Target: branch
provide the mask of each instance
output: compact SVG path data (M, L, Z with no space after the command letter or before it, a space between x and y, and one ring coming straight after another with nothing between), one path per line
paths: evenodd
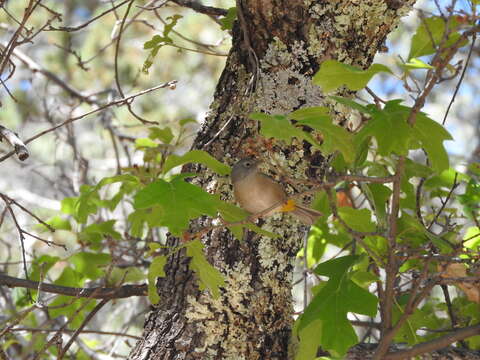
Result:
M81 333L84 334L110 335L115 336L133 338L131 339L141 340L142 338L138 336L133 335L124 333L106 331L90 330L82 330ZM51 329L35 328L20 327L16 328L9 329L9 332L22 332L22 331L34 333L37 332L56 332L60 329ZM72 333L76 330L67 329L60 330L64 333Z
M61 350L58 356L58 359L63 359L63 357L75 340L83 329L93 317L97 314L100 309L108 303L109 299L103 299L102 301L98 303L95 307L85 318L80 326L73 334L67 343Z
M125 96L120 83L119 74L118 58L119 56L121 39L124 29L126 20L130 11L131 7L133 4L134 0L130 0L121 22L116 42L114 60L114 66L115 80L118 92L120 93L121 97L125 97ZM129 102L127 102L126 105L128 109L132 116L133 116L137 119L144 124L158 124L158 122L148 120L143 118L135 113Z
M62 286L51 284L41 283L34 281L17 278L6 275L0 274L0 285L4 285L10 287L21 287L36 290L40 289L45 292L69 296L102 299L113 299L126 298L134 296L147 296L147 285L144 284L140 285L126 285L114 288L104 288L100 287L90 288L78 288Z
M424 89L415 102L410 113L407 121L410 125L414 125L417 115L425 104L426 99L439 79L441 78L441 74L444 68L454 56L459 48L461 47L464 41L468 40L468 37L480 31L480 25L477 25L466 31L458 38L456 42L448 47L445 52L439 51L438 50L431 62L435 69L431 70L427 73L427 83Z
M82 101L91 104L95 103L95 101L89 98L89 96L83 94L78 90L74 88L69 85L55 74L45 69L31 58L26 55L18 49L14 49L12 54L18 59L34 73L38 72L59 86L64 90L70 95L81 100ZM0 44L0 46L6 49L7 44Z
M25 141L25 145L36 139L44 135L68 124L81 119L87 116L113 106L117 105L121 105L127 103L131 103L134 98L138 97L161 88L166 88L175 89L176 79L145 90L139 92L123 98L118 99L98 107L81 115L71 118L59 124L48 129L44 130ZM0 158L0 162L1 162L13 155L13 151Z
M459 341L475 335L480 335L480 324L475 325L467 327L461 329L430 341L419 344L414 346L410 349L386 354L384 358L386 360L396 360L407 359L412 358L421 354L431 352L445 347L457 341Z
M206 15L217 16L226 16L228 12L226 9L219 8L208 6L206 6L194 1L182 0L171 0L178 5L189 8L199 13L201 13Z
M86 22L80 25L76 26L64 26L56 28L57 27L50 26L45 30L48 31L59 31L72 32L77 31L84 28L96 20L113 11L127 3L127 2L131 0L124 0L124 1L116 5L96 16L92 18Z
M384 290L385 299L380 299L384 304L382 318L382 322L384 327L382 332L383 334L391 328L392 324L392 313L394 294L395 278L396 280L398 266L396 256L395 258L397 227L397 220L399 212L401 187L401 179L403 175L405 167L405 157L401 156L398 161L394 177L395 177L393 184L393 193L391 199L390 212L388 221L389 225L388 240L388 257L386 269L385 292ZM380 344L379 349L387 350L389 344Z
M1 141L3 137L14 149L15 152L20 160L22 161L26 160L29 156L29 154L28 150L26 146L18 136L12 131L8 129L1 125L0 126L0 141Z

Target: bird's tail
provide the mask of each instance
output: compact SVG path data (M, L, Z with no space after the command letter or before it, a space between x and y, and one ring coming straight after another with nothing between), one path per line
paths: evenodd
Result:
M319 217L323 215L322 213L316 210L296 204L295 205L295 210L292 211L292 214L295 216L306 225L310 226L314 224Z

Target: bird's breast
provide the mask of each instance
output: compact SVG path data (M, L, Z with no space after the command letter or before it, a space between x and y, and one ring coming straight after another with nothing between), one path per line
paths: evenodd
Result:
M234 194L237 201L241 206L244 209L251 213L260 213L276 204L280 204L270 211L267 215L272 213L280 207L286 199L286 196L282 186L263 174L252 174L254 175L248 176L234 184Z

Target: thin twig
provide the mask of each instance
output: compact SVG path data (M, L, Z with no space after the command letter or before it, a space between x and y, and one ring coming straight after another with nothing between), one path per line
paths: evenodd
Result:
M120 24L120 27L116 42L114 60L114 69L116 86L118 91L122 97L125 97L124 93L121 86L119 76L119 71L118 60L119 56L121 39L123 34L125 23L129 13L132 5L135 0L130 0L130 2L128 5ZM155 121L150 121L143 118L134 112L132 108L130 103L127 102L126 105L130 113L136 118L144 124L159 124Z
M106 305L110 299L104 299L98 303L92 311L88 313L88 314L84 319L79 327L73 334L67 343L58 355L58 359L61 360L79 334L80 334L83 329L102 307Z
M472 38L472 43L469 50L467 57L466 62L460 77L454 91L454 93L448 106L443 119L442 121L442 125L445 125L450 109L454 102L456 98L456 96L459 90L462 83L472 55L476 40L477 33L473 33Z
M48 129L44 130L25 141L25 145L36 139L46 134L75 121L82 119L85 117L103 110L110 107L127 103L131 102L135 98L143 95L161 88L174 88L177 82L178 81L174 80L169 82L161 84L157 86L144 90L121 99L115 100L103 105L96 108L83 114L69 119L59 124ZM0 158L0 163L14 154L13 151Z
M86 22L80 25L76 26L69 26L53 27L51 26L44 30L49 31L55 31L72 32L77 31L84 28L93 22L111 12L114 11L122 6L132 0L124 0L124 1L103 12L100 14L92 18Z

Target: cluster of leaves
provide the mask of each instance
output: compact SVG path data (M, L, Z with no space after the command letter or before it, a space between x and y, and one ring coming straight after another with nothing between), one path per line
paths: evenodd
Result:
M399 157L405 158L405 168L401 176L400 216L396 220L398 227L395 242L400 248L410 250L419 256L430 256L432 246L436 254L454 257L459 254L471 264L478 258L480 241L478 226L466 229L460 224L469 219L477 222L479 193L478 164L471 165L468 174L461 174L449 167L449 160L443 141L453 139L442 126L422 112L417 112L412 122L410 118L413 108L402 104L402 100L389 100L382 107L372 104L363 105L347 98L330 96L335 103L343 105L369 119L358 131L349 132L333 123L327 107L305 108L286 115L253 114L251 118L261 122L261 134L290 143L294 137L306 141L324 153L333 155L332 167L335 173L348 173L376 178L394 177ZM387 183L367 182L356 184L367 203L361 210L345 207L336 209L334 220L327 220L333 211L331 202L325 192L317 194L316 207L326 215L317 222L310 235L308 249L304 249L308 265L315 274L329 278L312 289L314 298L296 322L296 332L300 340L297 359L313 359L319 346L336 356L343 356L350 347L359 341L346 313L355 313L375 317L379 299L369 291L370 285L380 279L372 269L385 269L389 248L387 237L390 224L388 217L393 188ZM417 57L434 54L442 41L444 49L461 38L458 32L452 31L445 37L445 20L437 17L430 17L421 24L412 40L409 61L401 67L405 71L399 78L406 79L411 71L434 69ZM394 73L384 65L374 64L366 71L332 60L323 63L313 81L327 93L344 86L351 90L359 90L365 87L372 77L379 72ZM413 345L442 335L438 333L417 334L420 329L448 328L449 320L439 315L446 310L446 303L434 298L430 298L418 308L395 336L395 341ZM464 326L479 323L478 304L459 296L454 299L453 306ZM356 249L358 255L345 256L319 264L328 243L343 249L359 238L363 244ZM417 258L404 261L399 271L404 274L424 270L425 264ZM411 294L396 297L393 313L393 321L397 321L404 312ZM480 348L480 336L468 339L469 346ZM464 209L446 205L452 196L462 205ZM422 150L427 160L423 163L418 161L415 150ZM436 273L441 262L432 261L428 270ZM427 205L438 208L432 212L425 211ZM462 188L463 194L453 193L457 188ZM449 26L458 27L458 23L452 21ZM458 233L466 233L465 238L459 238ZM432 226L440 228L438 232L432 231Z
M103 279L111 286L118 285L120 281L136 281L147 278L149 287L148 295L151 302L155 304L160 300L155 287L156 278L165 276L164 267L169 256L184 248L191 259L190 268L198 275L200 288L207 288L215 298L219 295L219 287L223 285L223 276L206 259L202 250L203 246L199 240L192 240L191 234L187 233L190 220L206 215L212 217L221 216L233 233L240 239L244 227L267 236L276 236L250 223L240 223L248 215L245 211L234 205L221 200L219 195L209 193L200 187L189 181L199 174L189 173L175 173L180 166L189 163L201 164L215 172L220 176L227 176L230 172L230 167L218 161L204 151L196 150L190 151L181 156L169 153L169 149L174 148L181 139L182 131L176 138L170 128L150 127L148 137L136 139L137 150L143 152L144 165L125 169L123 174L105 178L95 185L81 185L80 196L64 198L61 204L61 210L68 218L56 216L46 222L57 230L74 231L77 239L85 250L64 259L46 256L38 259L30 278L39 280L38 266L46 266L44 274L58 261L66 260L68 264L53 284L81 287L88 281ZM161 255L159 250L165 248L162 242L147 242L144 258L154 257L146 275L134 266L124 269L114 267L114 271L106 271L113 258L108 252L103 252L105 240L120 241L123 237L140 242L150 239L151 228L166 228L174 236L190 240L177 247L169 249L166 255ZM116 220L100 220L98 214L103 210L111 214L115 212L119 204L129 202L132 206L123 235L117 228ZM71 316L80 305L73 307L57 307L55 315ZM66 302L66 297L60 296L54 303ZM182 120L180 126L186 125L190 120ZM22 302L27 301L23 291ZM83 311L91 309L86 307Z

